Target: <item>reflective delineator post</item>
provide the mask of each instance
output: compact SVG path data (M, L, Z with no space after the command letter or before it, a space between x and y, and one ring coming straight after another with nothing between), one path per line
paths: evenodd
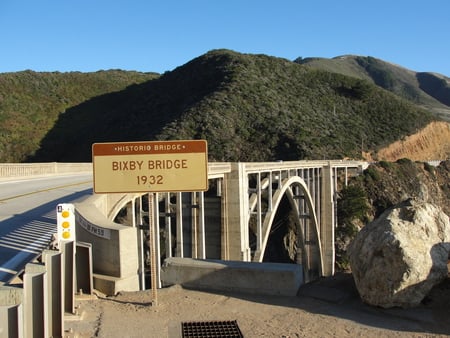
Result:
M75 208L73 204L67 203L62 203L57 205L56 210L57 227L58 241L60 242L71 241L75 241L75 237L76 233L75 228Z

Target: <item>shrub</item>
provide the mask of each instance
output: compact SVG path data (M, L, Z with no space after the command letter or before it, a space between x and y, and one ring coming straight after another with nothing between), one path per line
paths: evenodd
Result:
M371 166L369 166L363 173L366 179L368 179L368 178L376 182L380 180L380 175L378 171L377 171L375 167Z
M347 245L351 242L358 232L357 222L365 220L367 213L370 209L367 202L367 198L365 190L361 186L355 185L349 185L351 186L344 187L340 193L337 203L338 225L336 231L336 263L338 268L343 270L348 269L348 258L346 253Z
M382 168L387 169L391 169L393 166L394 165L390 162L386 161L380 161L379 164Z

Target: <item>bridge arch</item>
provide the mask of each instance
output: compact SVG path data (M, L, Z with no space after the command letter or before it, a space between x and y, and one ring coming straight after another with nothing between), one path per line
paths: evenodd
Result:
M267 250L270 233L275 226L276 214L285 203L291 206L298 235L296 240L297 248L296 262L302 265L305 283L321 277L334 275L334 233L336 218L334 210L338 176L343 175L347 183L347 177L359 174L367 164L359 161L325 161L304 161L249 163L208 163L208 178L217 182L210 186L216 189L214 196L205 196L203 192L167 192L162 196L155 192L154 204L156 237L164 230L166 257L170 256L245 261L262 261ZM145 270L142 266L142 248L138 249L138 244L143 242L139 225L144 224L145 212L139 194L109 194L93 196L77 205L77 239L92 244L93 266L94 271L105 286L109 283L115 287L127 282L127 287L134 288L136 284L144 285ZM157 254L161 252L160 240L156 239ZM116 215L126 207L126 212L121 213L119 220ZM252 235L250 229L256 236L256 246ZM160 270L158 258L157 274ZM118 280L111 283L111 277Z
M260 248L255 251L253 261L262 262L267 245L273 222L283 197L287 197L292 210L294 211L294 220L296 225L298 237L297 242L297 248L302 251L297 263L304 265L304 271L309 274L310 270L314 274L322 275L323 267L323 263L318 220L316 214L312 197L304 180L298 176L292 176L283 180L279 188L275 190L272 196L270 196L272 208L266 212L262 225ZM252 197L250 204L252 208L256 205ZM262 187L266 186L266 182L262 182Z

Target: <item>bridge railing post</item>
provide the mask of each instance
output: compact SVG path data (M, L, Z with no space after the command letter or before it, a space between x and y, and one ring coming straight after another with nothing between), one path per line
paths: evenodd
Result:
M50 337L62 337L64 334L64 318L62 280L62 256L59 251L45 250L42 255L45 265L47 273L47 278L46 291L48 295L48 328Z
M85 294L93 294L93 279L92 248L92 244L90 243L76 241L76 259L75 263L76 267L76 290Z
M23 301L24 311L24 337L49 337L48 324L48 295L46 287L47 279L47 274L45 266L42 264L28 263L25 268L24 281L24 297Z
M23 336L23 331L22 308L22 304L17 304L19 305L0 306L0 337L3 338L15 337L22 338Z
M63 261L63 287L64 293L63 297L64 301L64 311L71 314L75 313L75 241L68 241L66 242L62 242L60 243Z
M22 338L24 337L23 332L23 289L7 286L0 286L0 338L6 338L13 337Z

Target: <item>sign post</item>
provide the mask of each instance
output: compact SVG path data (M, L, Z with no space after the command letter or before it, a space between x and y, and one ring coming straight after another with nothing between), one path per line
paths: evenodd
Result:
M154 198L154 192L183 192L206 191L208 187L208 179L207 144L205 140L176 140L172 141L127 142L117 143L95 143L92 147L94 179L94 193L125 193L140 192L149 193L149 221L150 239L152 248L150 249L152 301L157 306L156 239L155 229Z
M150 234L149 234L151 246L150 251L150 260L151 284L152 300L155 305L158 305L157 292L157 271L156 266L157 262L156 260L157 256L156 251L156 238L155 229L156 225L155 221L154 198L154 193L148 193L148 204L149 210L148 208L149 218L149 230Z

